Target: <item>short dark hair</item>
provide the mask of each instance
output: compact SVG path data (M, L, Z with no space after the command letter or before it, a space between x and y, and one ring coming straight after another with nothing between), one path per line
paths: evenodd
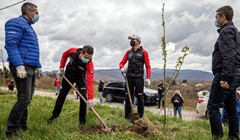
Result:
M231 6L227 5L225 6L221 7L215 11L218 12L220 16L225 16L227 20L228 21L232 21L234 13L234 12Z
M93 54L94 52L94 48L92 46L88 45L84 45L82 51L83 49L83 55L84 53Z
M36 8L38 7L34 4L29 2L25 2L22 6L21 8L22 14L22 15L26 15L28 10L30 10L34 8Z

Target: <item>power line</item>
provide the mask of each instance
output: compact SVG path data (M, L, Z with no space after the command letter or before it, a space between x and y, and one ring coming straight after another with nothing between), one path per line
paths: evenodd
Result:
M23 1L20 1L11 5L5 7L0 9L0 11L11 7L15 5L19 4L25 1L26 0L21 0Z

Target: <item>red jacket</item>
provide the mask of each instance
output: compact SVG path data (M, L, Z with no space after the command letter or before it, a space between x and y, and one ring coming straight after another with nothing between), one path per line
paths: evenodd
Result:
M56 87L60 86L60 82L58 78L57 80L56 78L54 86L58 86Z
M144 62L146 69L146 78L150 78L151 76L151 68L150 63L149 56L147 51L141 48L142 50L141 51L143 52L144 56ZM131 50L132 49L128 50L127 50L120 63L119 64L120 69L122 69L127 61L128 61L128 55Z
M86 85L88 97L88 100L93 100L94 90L94 66L92 61L90 61L90 62L86 64ZM64 68L67 60L70 54L72 53L76 53L78 48L71 48L69 49L62 54L62 56L60 64L60 68Z

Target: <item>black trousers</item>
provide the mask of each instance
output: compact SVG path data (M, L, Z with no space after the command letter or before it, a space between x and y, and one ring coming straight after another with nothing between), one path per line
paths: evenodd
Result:
M229 124L229 130L228 135L229 139L239 139L239 124L237 110L236 105L237 107L236 96L236 88L239 87L240 79L240 71L237 71L228 83L230 87L228 88L230 89L225 89L221 87L220 82L222 77L222 73L216 73L212 82L210 95L209 97L208 106L207 106L209 113L209 117L211 129L211 131L213 138L218 138L223 137L223 132L221 118L221 113L219 112L219 108L221 108L223 101L225 106L226 112L229 116L229 120L228 118Z
M17 131L19 128L23 127L27 127L28 109L28 105L29 105L32 98L32 96L34 92L35 74L35 68L34 68L30 66L25 66L25 68L27 72L27 78L21 79L17 77L16 68L13 67L12 64L9 64L9 66L11 73L14 78L16 84L17 92L17 101L14 105L9 115L7 123L7 128L6 132Z
M143 117L144 113L144 100L143 91L144 85L144 81L143 77L139 77L135 78L131 77L127 77L129 87L132 100L134 99L134 87L135 89L136 95L138 103L138 112L140 117ZM131 111L129 99L127 94L126 93L125 102L126 100L125 107L125 118L130 118Z
M158 98L159 96L158 105L159 109L161 107L162 95L163 93L162 92L158 92Z
M71 87L64 78L61 83L60 91L56 101L54 109L52 113L52 117L53 117L57 118L60 114L64 103L67 95ZM86 91L86 80L85 76L81 76L71 75L71 73L66 70L65 75L65 76L72 84L75 83L79 91L83 97L87 100ZM80 97L79 119L80 124L81 123L85 123L86 121L86 104Z

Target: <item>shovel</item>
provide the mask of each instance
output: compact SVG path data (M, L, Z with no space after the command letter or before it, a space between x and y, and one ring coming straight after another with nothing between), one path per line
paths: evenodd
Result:
M110 133L111 130L106 124L103 120L95 110L93 107L88 108L93 112L98 119L104 127L104 129L102 130L109 131ZM64 74L63 77L76 92L81 99L87 104L87 101L80 93L73 85L65 76Z
M132 100L130 93L128 82L127 77L123 75L125 79L127 90L127 92L130 104L131 112L130 118L133 124L134 124L134 121L140 119L139 114L138 113L134 113L133 105Z

